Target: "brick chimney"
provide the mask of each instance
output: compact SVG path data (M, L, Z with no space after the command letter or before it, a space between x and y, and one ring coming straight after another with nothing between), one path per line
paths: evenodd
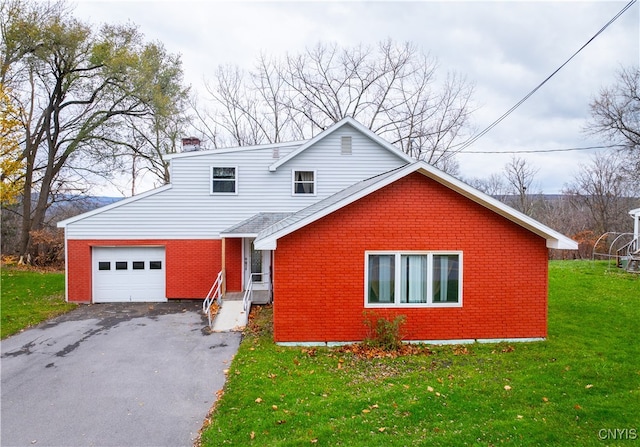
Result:
M201 139L194 137L189 137L187 138L182 138L182 152L189 152L196 151L200 150Z

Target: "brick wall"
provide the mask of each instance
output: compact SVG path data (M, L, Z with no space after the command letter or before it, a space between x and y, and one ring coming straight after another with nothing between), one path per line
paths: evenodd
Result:
M457 308L374 309L375 314L391 318L400 314L407 316L403 329L407 340L425 340L546 337L547 328L547 251L544 239L524 229L419 173L414 173L279 240L274 263L274 337L277 342L316 342L361 340L367 333L363 323L365 250L459 250L463 252L463 307Z
M164 246L166 259L166 294L168 299L197 299L205 297L221 267L221 240L67 240L68 300L74 302L91 302L92 294L92 275L91 248L95 246ZM228 275L234 288L240 280L235 280L240 274L241 265L239 260L241 257L240 244L228 241L226 246Z

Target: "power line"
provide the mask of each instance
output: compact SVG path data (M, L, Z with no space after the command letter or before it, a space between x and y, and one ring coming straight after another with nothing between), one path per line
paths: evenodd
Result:
M474 143L480 138L490 131L521 105L530 97L535 93L554 76L598 36L632 6L636 3L637 0L632 0L610 20L592 37L575 52L561 65L543 81L511 108L485 129L462 144L460 148L448 154L445 158L449 158L465 149Z
M558 152L581 151L592 150L599 149L616 148L621 148L626 146L617 144L615 145L596 146L580 147L564 148L546 149L530 150L508 151L465 151L464 154L510 154L533 153L549 153Z

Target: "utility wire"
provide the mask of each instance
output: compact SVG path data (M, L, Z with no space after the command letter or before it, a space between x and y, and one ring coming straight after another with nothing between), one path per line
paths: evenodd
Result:
M461 147L450 153L445 157L445 159L449 158L465 149L474 143L480 138L490 131L521 105L530 97L535 93L554 76L598 36L632 6L638 1L636 0L631 0L628 4L609 21L592 37L551 74L517 103L500 117L486 128L482 131L462 144Z
M616 147L621 148L626 146L623 145L616 144L612 145L598 146L578 147L568 148L544 149L532 150L508 151L465 151L464 154L509 154L532 153L549 153L558 152L581 151L600 149L614 148Z

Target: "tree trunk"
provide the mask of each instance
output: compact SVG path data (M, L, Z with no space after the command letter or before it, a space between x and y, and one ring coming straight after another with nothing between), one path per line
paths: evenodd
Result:
M26 257L30 250L30 238L32 209L32 199L33 189L32 189L34 158L34 152L30 144L29 138L27 138L27 147L25 151L26 155L26 163L24 187L22 201L22 217L20 229L20 236L19 255L22 261Z

